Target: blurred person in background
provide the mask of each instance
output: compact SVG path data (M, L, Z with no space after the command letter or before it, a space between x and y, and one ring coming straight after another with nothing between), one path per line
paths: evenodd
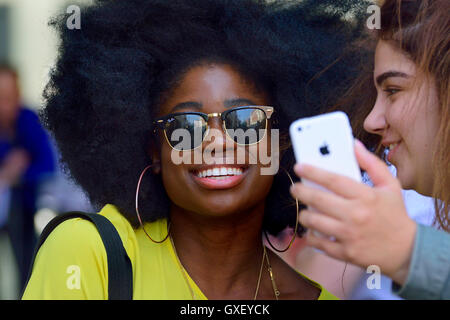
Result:
M36 235L34 229L34 215L37 210L37 204L40 192L40 186L53 177L55 169L55 157L47 134L41 125L36 114L21 103L18 75L14 68L6 64L0 64L0 196L2 204L0 214L0 228L7 231L9 235L19 270L21 288L24 286L36 240Z

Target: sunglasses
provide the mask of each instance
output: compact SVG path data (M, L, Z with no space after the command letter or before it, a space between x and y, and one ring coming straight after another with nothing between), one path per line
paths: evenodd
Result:
M220 117L222 121L222 127L227 136L240 146L247 146L258 143L264 138L267 131L268 121L274 112L274 108L270 106L243 106L230 109L222 113L217 113L207 114L199 112L184 112L171 114L155 119L153 123L155 127L163 130L167 143L174 149L180 151L192 150L200 147L208 134L209 130L208 122L210 118ZM182 137L182 142L179 141Z

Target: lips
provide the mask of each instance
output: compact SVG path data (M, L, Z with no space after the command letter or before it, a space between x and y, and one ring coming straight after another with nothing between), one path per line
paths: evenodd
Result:
M392 163L393 159L393 158L398 150L399 147L402 141L390 142L385 141L382 143L388 151L387 158L388 161Z
M232 188L238 185L243 180L246 175L248 168L243 166L225 165L216 165L212 166L206 166L190 171L196 183L202 187L208 189L227 189Z
M240 168L220 167L215 167L215 168L200 170L202 171L198 171L196 175L201 178L212 178L220 180L231 176L237 176L242 174L244 169Z

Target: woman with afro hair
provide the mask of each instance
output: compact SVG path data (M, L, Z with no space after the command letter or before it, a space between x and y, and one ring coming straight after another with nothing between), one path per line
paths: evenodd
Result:
M294 157L286 138L289 124L297 118L316 114L339 94L355 73L352 57L343 54L346 45L362 27L343 18L348 12L359 13L362 6L360 1L291 1L270 2L251 0L129 0L125 1L99 0L81 10L81 30L68 30L64 15L52 21L62 37L58 60L44 94L46 103L41 115L44 122L55 138L67 168L73 178L116 229L132 265L132 299L335 299L333 295L286 264L277 254L265 247L263 240L269 234L275 236L290 226L300 235L303 230L296 220L298 207L289 194ZM56 227L39 249L23 299L108 299L108 268L106 252L98 232L90 221L78 218L65 221ZM268 174L262 174L266 164L250 161L255 146L259 150L270 149L282 170ZM213 161L189 161L210 148ZM176 137L177 132L194 133L194 138L180 144ZM254 129L260 133L240 139L234 131ZM74 269L80 277L78 284L67 281ZM246 161L237 163L235 155L242 150ZM279 131L279 159L274 146L278 145L275 133Z

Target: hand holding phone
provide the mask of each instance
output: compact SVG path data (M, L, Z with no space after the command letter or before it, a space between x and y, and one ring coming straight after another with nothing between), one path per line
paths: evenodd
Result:
M345 113L339 111L313 117L300 119L292 123L290 127L290 134L296 160L300 164L309 164L331 172L346 176L361 182L361 172L354 153L354 140L349 120ZM304 180L305 185L311 185L318 188L323 188L309 181Z
M290 134L296 160L300 164L309 164L331 172L349 177L359 182L362 182L360 169L355 156L354 149L354 140L349 120L346 114L342 112L335 112L313 117L300 119L292 123L290 127ZM327 191L325 188L305 179L301 181L306 185ZM318 231L313 231L317 235L322 235ZM313 208L309 209L317 211Z

